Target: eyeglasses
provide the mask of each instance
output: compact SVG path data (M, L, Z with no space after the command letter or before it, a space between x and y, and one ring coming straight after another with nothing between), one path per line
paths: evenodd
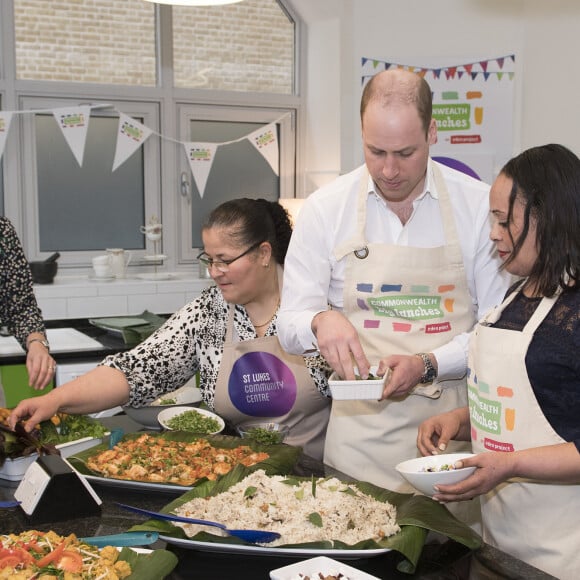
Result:
M209 269L215 267L219 272L224 273L229 272L229 266L234 262L240 259L248 254L252 251L259 247L264 241L261 241L256 243L251 246L241 254L236 257L232 259L226 260L214 260L208 257L203 257L208 255L204 252L206 251L200 253L196 258Z

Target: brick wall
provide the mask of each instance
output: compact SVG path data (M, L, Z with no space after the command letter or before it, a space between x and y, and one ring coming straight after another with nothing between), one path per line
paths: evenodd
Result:
M155 5L141 0L14 0L17 73L17 79L155 86ZM175 85L181 87L196 87L212 89L268 92L290 94L292 90L294 51L294 27L275 0L246 0L238 4L214 7L173 7Z

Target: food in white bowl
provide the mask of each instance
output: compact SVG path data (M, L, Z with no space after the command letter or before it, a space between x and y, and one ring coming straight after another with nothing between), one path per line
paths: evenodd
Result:
M196 407L200 405L202 401L201 391L195 387L187 386L170 393L160 396L149 405L141 407L123 407L124 412L135 421L150 429L160 430L160 426L157 417L161 410L178 406L185 406Z
M412 486L425 495L432 496L436 493L434 485L448 485L460 482L468 477L475 471L476 467L459 468L455 468L455 463L460 460L473 456L473 453L451 453L433 456L429 456L411 459L402 462L397 465L396 469Z
M374 366L370 368L368 379L361 379L357 368L354 369L356 379L352 381L341 379L336 373L332 373L329 379L329 386L333 400L380 400L384 387L385 377L378 377L376 374L378 366Z
M225 427L225 423L223 419L214 413L203 409L176 406L162 410L158 415L158 420L162 427L168 430L176 430L192 432L207 435L212 435L220 433Z
M263 444L279 444L283 442L290 430L288 426L273 422L254 422L252 423L245 423L236 427L236 429L242 438L248 438Z

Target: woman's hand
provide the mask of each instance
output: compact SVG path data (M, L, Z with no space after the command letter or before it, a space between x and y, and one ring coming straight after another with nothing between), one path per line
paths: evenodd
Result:
M41 390L49 384L55 374L56 364L46 347L36 340L29 343L26 359L26 364L29 380L29 385L37 390Z
M8 423L11 429L14 429L17 422L24 421L25 431L30 432L38 424L42 421L47 420L54 416L59 410L59 406L55 397L52 397L52 392L46 395L31 398L23 400L14 408L8 419Z
M433 497L434 500L445 503L450 502L468 500L486 493L504 481L515 476L516 453L484 452L454 463L456 468L477 466L473 474L466 479L456 484L435 486L436 492Z
M418 429L417 446L422 455L435 455L441 452L445 451L450 440L470 441L470 429L469 412L468 407L461 407L449 412L439 415L434 416L421 423Z

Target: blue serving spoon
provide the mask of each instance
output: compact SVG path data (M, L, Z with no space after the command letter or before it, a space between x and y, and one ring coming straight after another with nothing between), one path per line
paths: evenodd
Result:
M140 531L136 532L125 532L117 534L100 536L88 537L80 538L81 541L101 548L106 546L123 547L133 547L150 545L158 540L159 534L156 532L151 532Z
M117 503L121 508L156 519L203 525L216 527L221 529L230 535L237 537L249 543L269 543L281 537L279 533L275 532L256 530L243 530L229 529L223 524L216 522L206 520L190 518L177 515L162 513L148 510L124 504Z

